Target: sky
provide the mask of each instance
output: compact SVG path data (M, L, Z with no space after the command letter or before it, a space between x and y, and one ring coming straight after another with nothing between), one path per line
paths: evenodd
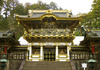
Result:
M30 2L32 4L37 3L37 1L41 1L48 4L51 2L53 2L57 4L57 6L63 8L63 9L72 10L72 13L75 15L79 13L87 13L91 10L91 6L93 2L93 0L19 0L20 3L25 4L26 2Z

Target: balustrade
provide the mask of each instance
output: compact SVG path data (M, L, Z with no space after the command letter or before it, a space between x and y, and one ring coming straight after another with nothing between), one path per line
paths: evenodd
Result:
M71 59L76 60L85 60L83 59L87 60L90 59L90 55L92 55L92 58L97 59L97 55L95 53L95 55L87 53L71 53L70 56Z
M21 60L26 58L26 54L16 54L18 53L14 54L10 53L12 54L0 54L0 59L13 59L17 60L21 59Z

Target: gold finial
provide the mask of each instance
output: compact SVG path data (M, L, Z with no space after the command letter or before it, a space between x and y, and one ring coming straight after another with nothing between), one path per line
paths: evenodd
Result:
M30 17L30 15L27 16Z
M47 11L50 12L50 10Z
M52 13L52 11L51 10L47 10L46 13Z
M18 14L16 14L16 17L18 17Z
M18 21L18 26L20 23L20 21Z

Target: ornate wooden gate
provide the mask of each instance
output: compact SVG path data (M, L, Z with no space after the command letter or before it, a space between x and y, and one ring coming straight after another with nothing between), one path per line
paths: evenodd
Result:
M55 48L44 48L44 60L47 61L55 61Z

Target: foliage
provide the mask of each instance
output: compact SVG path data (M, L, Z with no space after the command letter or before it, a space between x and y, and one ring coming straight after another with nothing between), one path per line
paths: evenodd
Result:
M1 30L5 29L7 29L5 30L9 29L7 20L2 17L0 19L0 29L3 29ZM1 22L1 20L2 20L2 21Z
M3 4L3 0L0 0L0 13L1 15L1 11Z
M100 0L94 0L92 5L92 9L89 13L85 14L84 13L82 24L87 28L96 29L100 29Z
M76 31L75 31L74 35L77 36L81 36L81 34L78 30Z
M25 14L28 14L28 10L30 10L31 3L27 2L25 5Z
M92 26L92 15L90 11L88 14L83 14L83 16L82 25L83 25L87 28L91 28Z
M32 4L30 7L31 10L34 10L32 9L37 10L45 10L49 9L49 5L40 1L37 2L39 3Z

